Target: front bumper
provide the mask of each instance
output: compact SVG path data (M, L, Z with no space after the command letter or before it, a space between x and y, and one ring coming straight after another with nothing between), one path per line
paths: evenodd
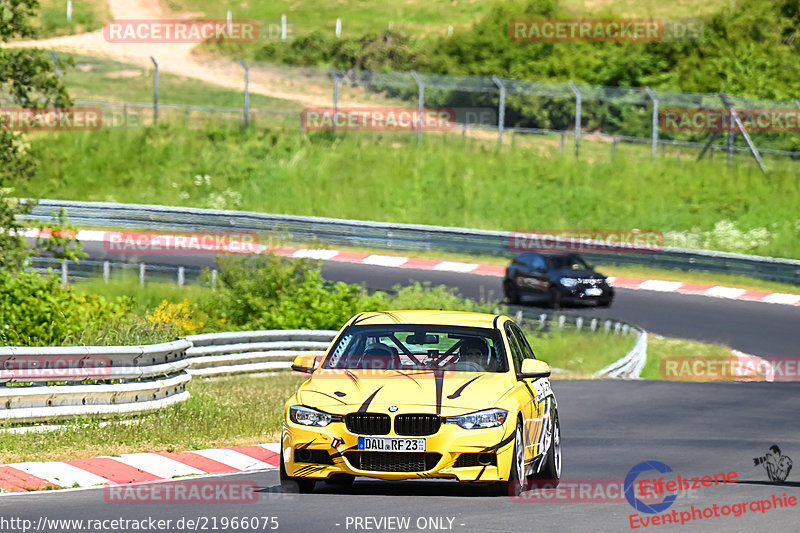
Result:
M614 291L612 287L608 286L601 286L597 287L589 286L578 286L569 288L559 285L558 288L561 294L561 301L577 303L581 302L592 303L606 302L610 303L614 297ZM598 295L587 295L585 291L593 288L598 288L603 292Z
M482 482L501 481L509 474L513 451L513 437L515 427L507 421L503 426L484 429L466 430L454 424L442 424L437 434L426 436L426 454L433 454L422 459L419 452L358 452L358 435L350 432L343 423L333 423L325 427L300 426L285 419L282 433L281 446L287 476L323 480L335 474L348 474L388 480L397 480L427 478L448 478L463 481L478 481ZM366 460L356 452L374 454ZM405 438L392 433L380 436ZM489 463L480 465L479 459ZM469 454L460 459L463 454Z

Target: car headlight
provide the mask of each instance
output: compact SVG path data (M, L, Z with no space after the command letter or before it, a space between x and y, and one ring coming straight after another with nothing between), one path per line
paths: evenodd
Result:
M339 421L341 417L303 406L296 405L290 407L290 420L293 422L301 425L310 426L324 427L335 421Z
M560 281L561 284L566 287L573 287L578 284L579 280L575 278L562 278Z
M507 415L507 411L500 409L491 409L453 417L447 417L445 423L454 423L465 429L473 429L488 428L500 426L505 422Z

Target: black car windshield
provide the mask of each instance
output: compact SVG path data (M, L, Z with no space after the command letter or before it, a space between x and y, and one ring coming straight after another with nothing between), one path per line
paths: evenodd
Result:
M588 270L592 268L579 256L574 254L569 254L565 255L558 255L548 256L547 259L550 269L557 270Z
M323 364L323 368L332 369L414 370L419 369L433 369L470 372L508 372L507 360L500 332L494 329L452 326L416 325L393 325L350 326L341 335Z

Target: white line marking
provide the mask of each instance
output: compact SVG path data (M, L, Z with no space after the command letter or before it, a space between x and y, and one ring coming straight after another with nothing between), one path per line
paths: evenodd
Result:
M157 454L149 453L134 453L113 457L103 456L118 461L142 470L158 477L168 479L177 476L206 473L203 471L189 466L179 462Z
M389 267L398 267L408 262L408 258L406 257L380 255L371 255L361 261L366 264Z
M7 465L8 466L19 469L39 478L47 480L56 485L64 487L72 487L76 485L83 487L101 484L107 484L108 480L69 464L61 462L24 462Z
M680 288L684 284L681 282L672 281L654 280L647 280L638 285L639 289L649 290L663 292L671 292L675 291Z
M323 260L329 260L337 256L340 252L336 250L314 249L300 249L293 252L293 257L314 259Z
M704 291L704 295L708 296L732 299L738 298L743 295L746 291L742 289L720 286L714 286Z
M439 263L433 267L433 270L446 271L460 272L467 273L472 271L478 268L480 266L477 264L458 262L444 261Z
M243 471L261 469L274 469L274 466L262 461L257 460L234 450L222 449L208 449L204 450L195 450L192 452Z

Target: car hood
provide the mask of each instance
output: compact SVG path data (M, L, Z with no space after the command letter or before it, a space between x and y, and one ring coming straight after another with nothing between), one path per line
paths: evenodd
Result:
M449 416L491 407L513 386L510 373L489 373L422 370L340 370L320 369L315 372L312 377L301 386L297 394L298 400L304 405L323 408L329 413L344 414L355 411L386 411L391 406L397 407L397 414L428 412Z
M597 272L592 270L582 269L572 270L574 269L560 269L552 272L554 277L580 278L599 279L603 279L606 277L601 274Z

